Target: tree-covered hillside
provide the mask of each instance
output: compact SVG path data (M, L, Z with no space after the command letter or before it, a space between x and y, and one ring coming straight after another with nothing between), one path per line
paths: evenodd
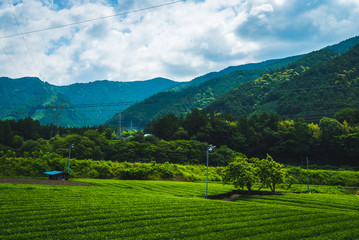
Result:
M359 71L359 45L343 54L338 56L333 52L329 50L323 50L312 53L285 68L266 74L255 80L242 85L234 89L221 97L207 107L206 110L211 111L229 113L237 117L250 114L264 112L276 113L293 118L298 117L302 117L309 121L317 121L323 116L328 116L332 117L337 110L347 107L354 107L358 105L359 89L358 90Z
M261 80L256 81L272 82L277 82L265 78L290 79L308 69L321 62L326 61L339 54L341 54L350 49L359 43L359 36L358 36L327 47L321 51L283 59L271 60L255 64L249 64L233 67L229 67L219 72L210 73L195 79L188 83L178 85L168 91L157 94L135 105L131 106L122 112L122 120L123 126L133 126L134 122L140 129L148 121L156 118L168 113L172 113L177 116L187 113L195 108L216 108L219 112L222 109L227 112L236 115L246 114L257 111L256 106L252 106L258 103L251 98L257 98L256 94L263 94L262 89L258 92L246 88L251 88L251 83L246 83L256 79L258 77L262 76ZM238 100L236 95L230 97L232 91L232 89L244 84L242 89L247 95L247 99ZM269 103L262 109L258 109L258 112L276 112ZM106 124L115 125L119 124L118 116L116 114L113 118L106 122ZM231 91L231 93L224 95L224 99L229 98L229 102L222 106L224 100L220 97L228 91ZM245 100L237 107L236 102ZM308 88L312 84L308 82ZM285 67L291 64L287 69ZM267 82L264 84L269 86ZM270 76L274 74L277 76Z
M170 91L161 92L147 99L128 108L122 112L122 120L123 126L130 126L131 122L140 127L143 127L147 121L168 113L172 113L178 116L181 114L185 114L196 108L203 108L212 102L217 98L228 91L241 84L256 79L264 73L269 72L287 65L301 58L301 56L297 56L276 60L267 61L262 63L254 64L249 64L242 66L242 70L231 71L234 69L238 69L241 67L233 67L232 70L228 69L222 70L225 72L230 72L230 73L220 77L215 77L202 83L198 86L193 86L187 87L181 90L175 88ZM106 122L106 124L113 125L118 125L118 118L116 114L113 118ZM196 79L192 81L198 81Z
M87 83L80 83L67 86L55 86L41 81L40 79L27 77L18 79L12 79L4 77L0 79L0 119L23 119L29 117L40 121L41 124L49 124L53 122L53 118L52 111L56 115L61 114L59 121L61 126L76 126L99 125L112 116L114 112L120 111L137 101L140 101L156 93L171 87L179 83L163 78L158 78L146 81L126 82L98 81ZM51 112L50 104L54 107Z

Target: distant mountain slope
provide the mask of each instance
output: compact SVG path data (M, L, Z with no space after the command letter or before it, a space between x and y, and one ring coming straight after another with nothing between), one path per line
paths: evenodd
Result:
M68 86L56 87L55 91L62 94L67 98L75 105L79 106L81 111L87 116L91 125L97 125L101 124L113 116L114 113L121 111L129 106L150 96L178 84L177 82L162 78L156 78L154 79L145 81L125 82L103 81L97 81L84 84L73 84Z
M50 124L53 120L53 116L49 107L49 103L58 108L52 109L55 114L61 110L59 107L66 104L61 114L60 125L65 126L75 126L98 125L111 117L114 113L122 110L137 101L140 101L160 91L170 88L179 83L163 78L158 78L146 81L124 82L99 81L88 83L74 84L67 86L55 86L41 81L40 79L28 77L17 79L13 79L2 77L0 80L0 115L1 119L12 118L16 119L30 117L39 120L41 124Z
M241 70L252 70L261 68L265 68L267 66L275 66L275 64L286 65L285 61L288 61L287 65L288 64L296 59L298 59L303 55L299 55L294 57L295 58L290 57L283 59L274 59L261 62L257 63L252 63L235 66L231 66L217 72L211 72L206 74L202 76L197 77L192 80L188 82L183 83L169 90L181 90L187 87L194 86L198 86L203 83L214 78L218 78L236 71Z
M359 102L359 44L345 53L338 55L329 48L308 54L307 56L283 69L269 74L265 74L256 80L242 85L236 88L219 98L214 102L206 107L207 111L223 112L232 114L237 117L248 114L264 112L273 112L293 118L298 117L302 117L308 121L317 121L324 116L331 116L340 109L347 107L357 107Z
M343 41L337 44L332 45L325 48L331 50L340 54L345 52L352 48L356 45L359 44L359 36L356 36Z
M256 79L264 73L269 72L287 65L301 58L303 56L296 56L280 59L272 60L256 64L248 64L241 66L226 68L221 74L228 72L229 74L219 77L212 78L204 82L197 86L194 86L199 82L198 78L194 79L196 83L191 86L179 90L173 87L170 91L161 92L141 102L131 106L122 112L122 121L123 126L129 126L130 122L138 126L142 127L150 120L166 113L173 113L177 115L184 114L190 111L194 108L202 108L207 105L226 92L243 83L249 81ZM105 123L113 126L118 124L118 118L116 115ZM203 77L207 79L208 75ZM234 71L236 69L243 69ZM213 76L214 72L210 75Z
M136 125L143 126L147 121L167 113L173 113L177 115L186 113L194 108L203 108L209 105L208 110L210 108L219 110L218 106L222 104L221 108L226 111L232 113L232 110L223 108L223 99L219 97L239 85L244 84L244 88L249 87L246 83L254 80L262 74L287 66L293 62L291 68L295 68L298 72L284 74L299 74L300 70L302 65L309 67L329 59L337 54L341 54L359 43L359 36L357 36L328 47L319 53L311 53L307 55L303 55L279 60L271 60L256 64L248 64L240 66L227 68L217 73L211 73L195 79L188 83L191 87L185 88L182 84L172 88L170 92L161 92L145 100L126 109L122 114L122 120L124 125L135 122ZM251 113L255 111L267 111L271 112L275 111L269 105L261 110L248 110L241 109L241 114L233 112L234 115L238 115ZM118 120L115 116L105 123L113 125L118 125ZM237 102L235 95L224 105L232 106L231 102ZM213 77L217 74L222 75L219 77ZM233 68L237 70L232 72ZM251 104L251 101L245 104ZM222 74L228 73L226 76Z

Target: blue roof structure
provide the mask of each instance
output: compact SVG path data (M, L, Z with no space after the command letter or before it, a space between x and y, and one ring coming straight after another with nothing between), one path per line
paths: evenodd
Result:
M47 172L44 172L44 174L50 175L54 175L59 174L64 172L62 171L51 171Z

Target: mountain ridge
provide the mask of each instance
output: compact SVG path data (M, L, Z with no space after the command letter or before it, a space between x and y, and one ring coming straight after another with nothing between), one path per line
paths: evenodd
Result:
M213 95L213 91L218 85L210 86L210 82L221 81L226 82L230 78L237 78L242 74L244 70L235 71L221 77L214 77L204 82L197 86L192 86L187 89L181 89L181 91L173 91L173 93L159 93L141 102L131 106L122 112L123 122L129 122L136 121L138 125L143 125L147 122L164 114L172 113L178 116L181 114L185 114L189 112L194 108L204 108L221 95L225 94L225 91L217 95L218 96ZM341 54L349 49L359 42L359 36L354 37L326 47L321 49L334 52L338 54ZM297 61L300 66L300 60L309 54L300 55L281 59L291 59L293 60L286 63L288 65ZM237 86L231 85L232 89L225 89L229 91L246 82L254 81L258 76L253 75L252 79L248 78L242 81L237 81ZM104 124L113 125L117 125L118 121L115 116L109 120ZM287 65L283 64L281 66L277 65L276 68L270 69L265 73L285 67ZM270 66L271 61L279 61L277 60L269 60L257 64L262 64L266 62L267 67ZM256 68L256 65L247 64L243 67L252 67ZM313 59L311 64L315 64L317 60ZM199 102L199 104L187 104L193 102ZM221 71L225 71L232 68L229 67ZM192 91L197 93L196 94L188 93ZM266 71L259 73L263 75ZM154 109L150 112L151 107ZM161 100L162 97L165 100Z
M359 44L342 54L336 54L328 48L308 54L308 60L302 59L295 63L277 71L269 74L265 74L254 81L241 85L225 94L206 107L207 112L215 111L213 112L229 113L238 118L244 115L258 114L263 112L274 113L292 118L302 118L307 121L312 121L317 122L324 116L329 117L333 117L336 112L344 108L352 107L356 107L358 104L359 93L358 89L359 83ZM318 61L320 55L323 61Z
M205 108L225 94L241 85L255 80L278 69L282 69L287 66L296 62L297 66L290 66L294 68L300 67L300 60L305 58L306 54L279 59L272 59L257 63L252 63L228 67L217 72L213 72L194 78L191 82L182 83L163 78L156 78L145 81L123 82L104 80L99 80L87 83L79 83L63 86L56 86L33 77L27 77L16 79L0 77L0 109L0 119L14 118L16 119L30 117L39 120L41 124L48 124L54 122L52 112L60 111L62 104L66 103L61 116L60 125L65 126L78 126L97 125L105 123L114 125L118 125L117 113L122 112L123 122L139 119L136 125L144 125L147 121L168 113L185 114L195 108ZM359 42L359 35L322 49L336 52L340 55ZM50 101L54 108L49 107Z
M13 79L5 77L0 77L0 106L2 106L0 113L1 119L13 118L17 119L29 117L40 121L41 124L50 124L53 120L51 111L61 111L61 105L66 104L62 109L60 126L76 126L99 125L113 115L110 111L115 112L120 111L125 108L128 104L132 104L160 91L164 90L178 84L177 82L163 78L157 78L144 81L124 82L118 82L105 80L101 80L88 83L79 83L63 86L58 86L42 81L38 78L34 77L28 77ZM49 107L50 102L52 104L53 108Z

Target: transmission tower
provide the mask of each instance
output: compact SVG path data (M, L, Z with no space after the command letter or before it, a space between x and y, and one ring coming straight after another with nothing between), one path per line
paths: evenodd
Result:
M116 137L117 135L117 139L121 139L122 129L122 125L121 112L119 112L118 115L118 127Z
M62 113L64 108L65 108L65 103L64 103L60 106L55 106L50 103L52 102L49 102L49 106L51 111L52 117L52 122L51 126L50 139L52 138L53 131L53 127L56 122L57 124L57 134L59 135L60 126L59 125L61 113Z

